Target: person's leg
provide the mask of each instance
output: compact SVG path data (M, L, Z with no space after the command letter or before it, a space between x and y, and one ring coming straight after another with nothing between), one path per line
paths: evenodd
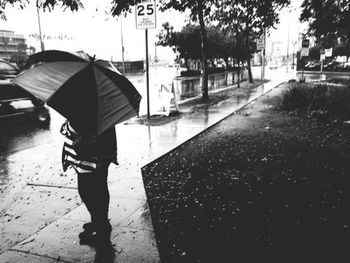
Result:
M91 204L93 208L92 215L91 213L92 221L96 226L101 228L106 227L110 227L109 222L108 215L110 198L107 179L108 173L108 167L100 167L96 172L94 180L94 184L93 188Z
M108 240L111 231L111 227L109 223L108 216L109 201L110 199L108 188L107 180L108 172L108 166L106 167L102 167L91 173L78 174L78 189L80 196L91 216L91 223L84 224L83 228L86 230L78 236L82 239L90 239L95 231L99 238Z
M92 173L79 173L78 176L78 190L80 197L90 214L91 216L93 213L93 202L91 201L94 182L93 183L94 174ZM92 217L91 220L92 222Z

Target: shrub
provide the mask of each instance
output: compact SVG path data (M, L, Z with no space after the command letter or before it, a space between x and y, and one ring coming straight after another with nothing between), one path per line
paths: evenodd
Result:
M331 86L326 84L310 85L312 84L304 85L299 84L290 88L283 94L283 98L280 107L282 110L302 112L312 117L316 115L328 115L335 118L345 119L350 117L350 86Z
M201 75L201 71L193 70L188 70L186 71L181 71L180 73L181 77L186 77L199 76Z

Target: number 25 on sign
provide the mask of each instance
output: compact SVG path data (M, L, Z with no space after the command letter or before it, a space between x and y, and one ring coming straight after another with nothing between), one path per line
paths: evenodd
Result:
M149 1L144 1L136 5L136 28L139 29L147 29L156 28L156 1L154 0L147 0Z

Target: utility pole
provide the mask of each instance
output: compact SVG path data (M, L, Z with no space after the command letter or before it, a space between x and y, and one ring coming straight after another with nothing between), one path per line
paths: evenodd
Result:
M296 40L292 41L293 47L292 62L292 69L294 69L295 63L295 49L296 41L294 41Z
M122 55L122 72L124 76L125 74L125 66L124 51L123 37L123 33L122 18L122 14L120 17L120 23L121 39Z
M289 50L290 34L290 23L288 18L288 24L287 39L287 49L286 60L287 70L288 72L289 58ZM290 10L289 12L289 17L290 15Z
M45 49L43 40L42 36L41 25L40 18L39 7L39 3L38 1L40 0L37 0L36 3L37 14L38 20L39 31L39 35L41 47L41 51L44 51Z

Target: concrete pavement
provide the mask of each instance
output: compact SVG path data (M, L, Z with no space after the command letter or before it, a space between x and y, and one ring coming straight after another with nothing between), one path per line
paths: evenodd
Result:
M10 197L13 201L1 215L0 240L0 262L93 262L96 254L94 249L88 246L79 244L78 233L82 231L81 225L85 222L90 221L89 215L81 202L76 189L76 177L73 172L63 173L61 169L60 157L62 141L58 140L37 147L15 153L10 156L5 160L0 160L5 166L1 173L12 173L17 176L13 183L13 187L21 191L0 190L4 203ZM114 262L159 262L159 255L141 175L141 167L154 160L190 139L229 115L233 112L277 86L282 80L271 81L252 90L244 87L235 90L234 100L225 101L197 113L187 115L170 123L160 126L149 126L137 124L122 124L117 126L119 166L110 165L109 174L109 185L111 197L110 208L110 216L113 229L111 237L115 252Z

